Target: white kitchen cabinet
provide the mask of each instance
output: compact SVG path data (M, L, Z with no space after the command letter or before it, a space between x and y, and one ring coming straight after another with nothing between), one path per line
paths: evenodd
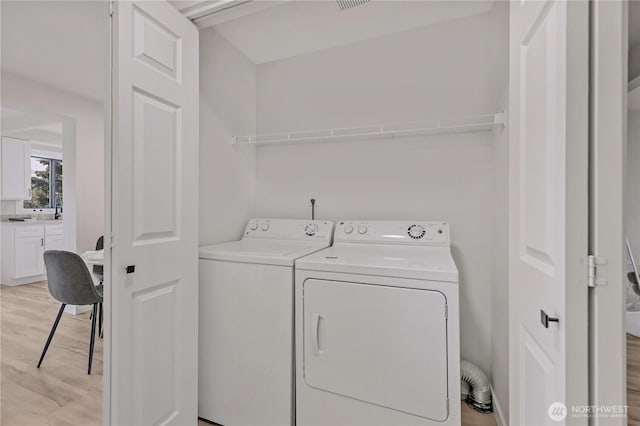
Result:
M3 200L23 200L31 198L31 152L30 143L24 140L6 137L2 137L2 183L0 197Z
M64 250L65 246L64 241L63 228L63 224L57 224L51 225L47 224L45 227L45 237L44 244L45 250Z
M1 283L7 285L18 285L41 281L46 279L43 255L46 250L65 250L63 227L62 222L52 222L18 223L2 222L2 270Z
M45 250L64 250L64 236L62 235L49 235L45 237Z
M16 237L14 240L14 267L13 278L16 279L40 275L44 274L44 263L43 259L44 249L44 237Z

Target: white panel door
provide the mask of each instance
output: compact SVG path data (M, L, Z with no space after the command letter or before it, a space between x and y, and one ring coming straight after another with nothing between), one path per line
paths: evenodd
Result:
M111 331L107 333L110 352L110 402L108 423L120 425L196 424L197 420L198 234L198 35L196 27L165 1L133 2L115 2L112 20L112 168L111 231L113 239L111 257L111 294L106 297L110 305Z
M510 40L510 221L510 425L587 424L588 419L571 416L571 407L588 403L587 267L588 233L588 2L540 1L511 2Z
M441 292L376 285L309 279L304 282L304 380L309 386L336 394L433 420L444 421L448 418L447 342L446 298Z
M23 200L31 198L31 177L30 146L28 141L6 137L2 137L2 179L1 198L4 200Z
M40 275L44 274L44 262L43 258L44 250L44 238L40 236L33 236L31 237L25 237L15 238L14 243L14 271L13 278L17 279L27 277Z

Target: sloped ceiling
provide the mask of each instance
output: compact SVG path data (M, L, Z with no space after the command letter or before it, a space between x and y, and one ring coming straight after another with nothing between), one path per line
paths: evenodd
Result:
M336 1L303 1L297 0L284 3L214 26L218 32L256 64L260 64L373 38L479 14L489 11L493 5L493 1L393 1L375 0L341 12Z

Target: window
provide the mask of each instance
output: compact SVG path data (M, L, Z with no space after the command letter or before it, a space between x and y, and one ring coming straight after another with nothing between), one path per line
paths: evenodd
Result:
M25 200L23 205L25 209L38 209L55 208L56 205L62 206L62 181L63 177L62 166L62 160L55 159L36 156L31 156L31 200Z

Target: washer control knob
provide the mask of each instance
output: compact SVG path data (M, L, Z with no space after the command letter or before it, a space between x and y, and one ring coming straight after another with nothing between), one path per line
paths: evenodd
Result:
M313 224L309 224L305 226L305 233L307 236L311 236L315 235L318 229L317 225Z
M368 230L368 227L364 225L360 225L358 228L358 233L364 235L362 234L366 234Z
M410 225L407 231L408 236L413 239L420 239L424 236L426 232L425 228L421 225Z
M258 229L258 224L256 223L252 223L250 227L251 230L254 231Z
M270 227L268 223L264 223L266 224L263 224L262 229L262 231L266 231L269 230L269 226Z
M344 233L347 234L351 234L354 230L353 226L349 225L346 225L344 228Z

